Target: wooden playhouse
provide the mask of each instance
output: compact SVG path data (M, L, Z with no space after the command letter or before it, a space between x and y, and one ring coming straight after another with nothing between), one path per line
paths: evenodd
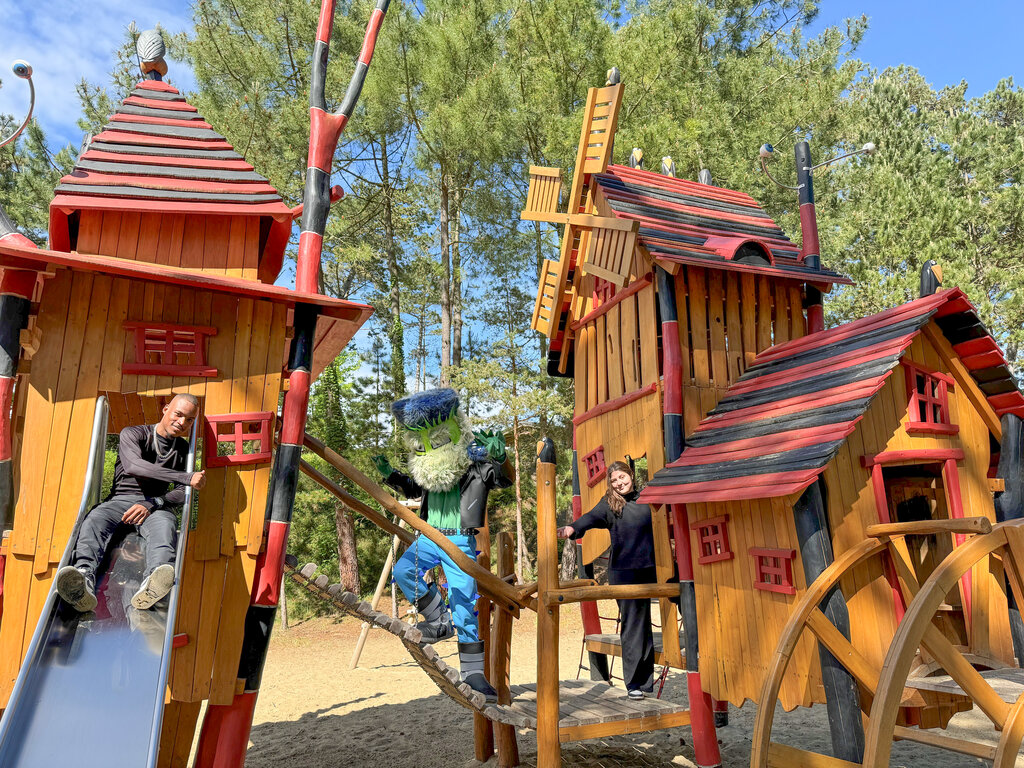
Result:
M3 611L0 626L0 710L6 703L79 509L96 398L105 394L111 406L110 434L128 425L154 423L172 393L188 392L200 398L200 433L208 483L198 497L184 565L161 743L160 765L183 765L188 756L201 703L230 706L245 684L238 676L247 614L258 593L253 580L265 546L266 515L280 399L287 386L288 348L296 309L312 309L320 313L312 353L312 377L331 361L372 312L368 306L275 286L296 211L285 205L276 190L169 84L143 79L88 144L71 173L62 179L51 204L50 249L37 249L19 235L0 239L0 260L6 285L17 275L27 301L11 421L13 446L13 527L3 537Z
M574 515L590 509L604 491L605 462L646 456L652 479L641 497L653 505L659 582L671 578L673 550L681 583L683 634L665 631L657 648L666 664L689 670L690 686L733 704L778 695L785 708L828 702L836 754L847 761L805 763L838 766L880 759L879 723L890 720L902 738L935 738L917 729L944 725L952 714L981 700L999 730L1011 714L970 670L1016 667L1010 624L1020 628L1004 571L1014 580L1006 534L937 598L934 627L924 638L895 637L903 615L928 613L914 597L932 575L949 571L952 550L1001 519L1024 515L1018 504L998 503L1007 482L1019 482L1021 468L999 457L1019 456L1024 399L1001 353L962 292L948 289L847 325L824 331L821 294L848 279L819 266L812 194L801 193L802 248L795 245L749 195L610 162L623 85L590 90L566 212L560 211L561 171L533 167L525 219L564 225L559 260L544 263L533 324L550 338L549 373L575 378ZM896 645L911 666L889 711L869 724L867 755L859 713L881 703L880 671ZM753 764L791 765L810 758L769 742L773 697ZM614 653L592 607L583 606L589 649ZM607 547L607 534L591 532L582 543L583 560L589 563ZM905 681L944 671L953 677L941 685ZM672 605L662 599L664 627L676 619ZM812 581L842 589L809 589ZM962 742L942 744L963 752Z

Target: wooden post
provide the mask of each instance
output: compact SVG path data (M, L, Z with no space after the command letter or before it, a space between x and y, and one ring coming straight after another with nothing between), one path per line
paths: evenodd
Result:
M389 553L380 575L371 603L372 609L376 611L385 589L390 579L399 540L399 536L395 535L392 540L392 544L389 549ZM368 622L363 622L360 634L350 664L350 669L356 669L371 626ZM404 522L399 521L399 526L404 528Z
M834 757L859 764L863 760L864 746L864 734L857 681L820 642L818 648ZM828 528L823 482L820 478L805 491L794 505L794 519L806 581L809 586L835 560ZM849 614L843 593L835 587L826 596L821 605L822 611L845 639L850 640L850 625Z
M722 765L710 695L705 693L700 682L698 628L688 521L684 505L671 505L680 594L680 612L683 621L685 642L684 657L696 762L700 768L713 768ZM660 266L656 268L657 291L662 324L664 395L663 417L665 454L666 465L679 458L684 446L682 411L682 353L679 342L678 319L674 278Z
M493 729L491 720L478 713L473 713L475 759L484 763L493 755L495 746ZM480 640L484 643L484 665L485 675L490 671L491 643L491 630L490 621L492 604L486 595L479 594L477 604L478 623ZM476 536L477 562L483 569L490 571L490 537L488 521L486 520Z
M558 548L556 534L556 461L554 444L548 437L538 442L537 478L537 541L538 615L537 644L538 666L537 699L537 720L538 768L558 768L561 764L559 733L559 609L557 605L548 605L543 601L547 592L559 587Z
M579 470L579 460L576 448L576 428L574 424L573 429L572 474L572 513L574 521L583 515ZM596 601L580 602L582 622L585 635L601 634L601 622ZM588 651L590 680L610 681L607 655ZM594 573L593 564L583 564L582 544L577 542L577 575L581 578L593 578Z
M511 705L510 683L509 674L513 619L513 614L497 605L493 631L491 635L491 671L490 682L497 692L499 705ZM514 768L519 765L519 758L515 727L509 724L495 723L498 758L498 768ZM497 546L497 575L503 579L514 573L514 546L511 533L503 532L498 535Z

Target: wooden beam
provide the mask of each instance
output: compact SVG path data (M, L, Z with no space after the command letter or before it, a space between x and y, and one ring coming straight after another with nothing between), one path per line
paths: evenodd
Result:
M997 441L1001 440L1002 430L999 417L988 401L984 393L942 332L935 327L933 321L925 325L923 329L923 334L932 344L942 359L950 369L954 378L963 391L968 397Z
M931 520L897 523L875 524L866 527L865 532L868 537L877 538L883 538L912 535L927 535L943 533L978 534L986 534L991 532L992 528L991 522L982 516L956 519Z
M545 603L537 612L537 728L538 768L555 768L561 764L559 721L559 606ZM538 457L536 465L537 507L537 569L538 595L543 597L558 584L558 548L556 536L556 471L554 445L546 438L538 443Z
M663 713L628 719L593 724L561 727L559 731L559 742L564 743L573 741L644 732L689 725L691 721L689 709L676 712Z
M894 730L894 739L903 739L990 761L994 759L996 748L988 745L955 738L928 731L897 725Z
M796 748L778 743L773 742L768 745L767 764L768 768L861 768L861 764L843 760L833 757Z
M633 402L656 392L658 388L658 382L654 382L642 388L600 404L573 418L573 425L577 426L593 418L619 409Z
M570 327L574 331L599 317L628 297L634 295L647 286L652 284L653 276L649 274L639 280L634 282L624 289L616 293L613 297L596 308L579 320L573 323Z
M670 598L679 595L679 583L666 583L664 584L629 585L601 585L590 587L581 587L562 589L553 589L544 593L542 597L542 603L546 606L605 599L625 599Z
M920 643L937 661L999 729L1004 725L1010 712L1010 707L952 643L941 632L934 624L929 624Z
M908 449L902 450L885 451L878 454L861 456L861 463L864 468L870 468L876 465L884 465L902 462L925 463L934 463L946 461L951 459L957 461L963 460L965 456L964 451L960 449Z
M865 689L872 694L876 691L879 674L867 660L831 622L820 609L815 609L808 615L807 626L822 644L857 681Z

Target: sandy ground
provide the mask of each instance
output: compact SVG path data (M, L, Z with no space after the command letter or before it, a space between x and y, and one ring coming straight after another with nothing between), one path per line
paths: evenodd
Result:
M443 695L408 655L398 639L379 629L372 629L357 670L348 667L360 629L358 621L347 619L314 619L283 630L278 626L272 639L246 762L247 768L327 768L367 766L382 768L426 768L430 766L482 766L473 759L472 720L470 713ZM686 727L584 743L564 749L564 764L592 768L625 765L695 766L690 730ZM829 753L827 721L823 705L811 709L777 714L775 739L800 747ZM724 767L748 766L755 707L748 703L743 709L730 708L730 726L718 730ZM980 760L906 742L895 743L891 765L904 768L964 768L986 764ZM516 623L511 676L513 684L536 681L535 618L532 613ZM577 611L563 611L560 660L563 680L575 678L583 639ZM984 716L976 711L956 716L949 734L994 744L994 734ZM523 765L535 765L536 743L534 732L523 729L518 738ZM662 697L674 701L687 701L683 675L671 674ZM453 640L436 647L446 661L457 667L457 649Z

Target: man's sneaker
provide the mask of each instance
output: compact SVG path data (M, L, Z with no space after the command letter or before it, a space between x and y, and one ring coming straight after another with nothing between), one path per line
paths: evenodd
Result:
M56 589L61 598L79 612L91 612L97 607L97 599L94 593L95 589L91 576L71 565L61 568L56 577Z
M628 698L634 700L641 700L645 698L645 694L643 690L638 689L628 690Z
M139 589L131 599L131 603L136 609L143 610L150 608L169 592L174 582L174 568L169 563L158 567L145 579Z

